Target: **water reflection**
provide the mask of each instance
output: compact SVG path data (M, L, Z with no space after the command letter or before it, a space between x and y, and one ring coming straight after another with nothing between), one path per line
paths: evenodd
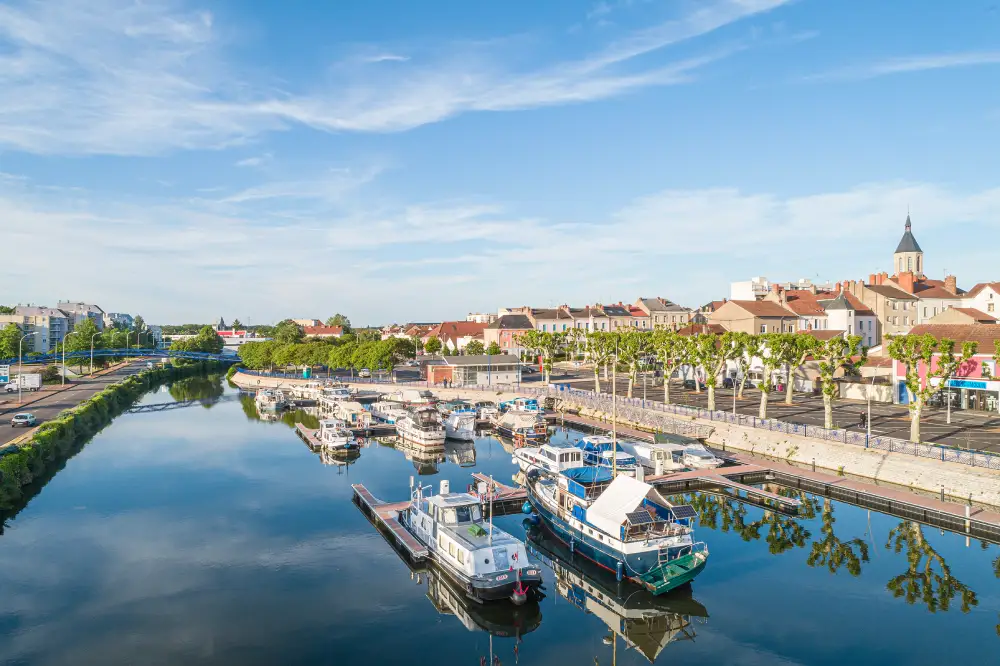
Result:
M179 402L184 402L197 400L202 402L204 407L210 408L224 395L223 374L208 374L201 376L195 376L176 381L169 385L168 392L173 399Z
M903 597L908 604L924 603L930 612L948 611L957 594L962 613L967 613L979 603L975 592L955 578L944 558L926 541L921 524L904 520L889 532L886 548L898 554L905 551L907 570L891 579L885 587L897 598Z
M665 595L655 596L643 589L617 582L612 575L580 557L575 557L566 547L543 528L537 527L528 531L527 540L530 551L551 569L556 579L557 592L579 610L599 618L611 632L611 644L621 638L628 648L634 648L652 664L666 647L675 641L694 640L696 633L691 618L708 618L707 609L691 597L691 585L684 586ZM593 655L596 664L604 656Z
M835 573L842 567L846 566L848 572L853 576L858 576L861 572L861 564L869 562L869 552L868 543L858 537L845 541L837 537L834 532L835 519L832 501L828 498L824 498L823 502L821 535L823 539L818 539L812 543L811 550L806 562L810 566L825 566L831 573Z
M439 471L439 465L446 461L445 446L427 446L415 443L397 436L373 437L370 441L381 447L394 449L403 453L405 459L411 462L418 475L436 475Z

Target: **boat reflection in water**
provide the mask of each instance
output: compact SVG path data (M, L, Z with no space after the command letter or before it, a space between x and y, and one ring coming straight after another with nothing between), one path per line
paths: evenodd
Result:
M474 441L465 440L447 439L444 445L444 450L445 456L448 461L461 467L472 467L476 465L476 450Z
M612 633L608 641L617 651L617 638L623 639L627 646L640 652L650 663L654 662L662 650L671 643L682 640L693 640L696 634L692 619L709 617L706 608L693 598L689 584L663 595L656 596L643 589L624 583L617 583L614 576L581 557L572 555L569 550L542 527L533 527L528 532L527 544L529 552L539 559L555 573L557 591L563 597L582 610L599 618L608 626Z
M398 436L381 437L373 438L379 446L393 448L403 453L406 459L411 461L419 476L438 474L440 464L445 462L446 446L441 444L431 445L419 444L408 440ZM464 443L458 442L459 447Z

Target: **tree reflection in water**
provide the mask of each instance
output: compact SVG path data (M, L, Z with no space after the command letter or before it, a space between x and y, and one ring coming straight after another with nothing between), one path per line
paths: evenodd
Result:
M747 522L747 508L745 504L733 498L699 493L686 498L679 498L678 502L688 502L698 514L700 524L709 528L738 534L745 542L761 539L761 529L766 527L767 531L765 539L772 554L779 554L796 547L803 547L811 533L793 518L775 511L765 510L763 517L755 521Z
M821 534L823 538L814 541L806 563L810 566L826 566L831 573L835 573L842 567L846 565L847 571L853 576L858 576L861 571L861 564L869 562L869 551L868 544L860 538L855 538L848 541L843 541L834 534L834 520L832 503L829 498L825 498L823 504Z
M169 387L169 393L177 402L184 402L194 400L204 401L204 408L211 408L218 399L223 395L224 391L221 374L210 374L203 376L196 376L183 379L171 383Z
M908 570L888 581L886 588L897 598L904 597L908 604L914 604L918 601L923 602L931 612L950 610L953 599L959 595L962 613L968 613L978 602L975 592L953 577L945 560L925 539L921 524L904 520L889 532L886 548L891 549L897 554L905 550Z

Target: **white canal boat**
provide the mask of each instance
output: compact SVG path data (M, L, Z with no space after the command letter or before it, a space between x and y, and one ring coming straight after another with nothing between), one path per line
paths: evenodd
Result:
M401 525L429 550L431 559L471 598L480 602L510 600L517 604L522 604L535 595L542 582L541 568L530 560L524 544L509 534L483 519L479 497L465 493L451 493L448 480L441 482L440 494L428 497L423 497L423 489L418 485L411 493L411 503L398 514Z
M519 466L522 472L527 473L533 469L539 469L552 474L557 474L565 470L583 466L583 452L575 447L571 446L547 443L537 447L523 447L515 449L513 455L514 462Z
M345 450L357 447L355 439L353 435L342 420L338 419L327 419L320 421L320 428L317 436L321 444L325 449L336 450Z
M271 389L264 389L257 392L255 399L257 407L259 412L276 412L281 411L287 407L287 402L283 393L279 391Z
M407 414L396 421L396 429L399 436L409 441L424 445L443 446L446 436L445 428L440 413L433 407L427 406L409 409Z

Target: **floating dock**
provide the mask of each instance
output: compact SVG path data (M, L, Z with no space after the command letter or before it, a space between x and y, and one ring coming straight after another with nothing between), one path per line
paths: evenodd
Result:
M472 474L474 483L469 486L468 493L478 495L478 483L492 484L496 490L491 503L488 495L482 499L483 516L488 516L492 505L493 515L497 516L521 513L524 502L527 501L527 489L505 485L495 480L491 480L489 476L477 472Z
M391 544L398 547L415 563L421 563L427 559L429 555L428 549L403 527L398 520L398 513L409 505L409 501L390 503L385 502L376 498L367 490L363 484L352 484L355 502Z
M708 470L697 470L672 474L647 476L643 478L645 482L656 487L659 491L672 494L680 492L701 491L716 488L722 488L732 490L742 494L739 499L750 500L753 504L767 508L777 509L790 515L797 515L801 506L800 500L783 496L743 483L744 480L752 479L751 483L767 482L767 469L756 464L743 464L732 467L725 467Z
M296 432L303 441L312 449L319 448L323 445L319 439L319 430L305 427L302 423L296 423Z

